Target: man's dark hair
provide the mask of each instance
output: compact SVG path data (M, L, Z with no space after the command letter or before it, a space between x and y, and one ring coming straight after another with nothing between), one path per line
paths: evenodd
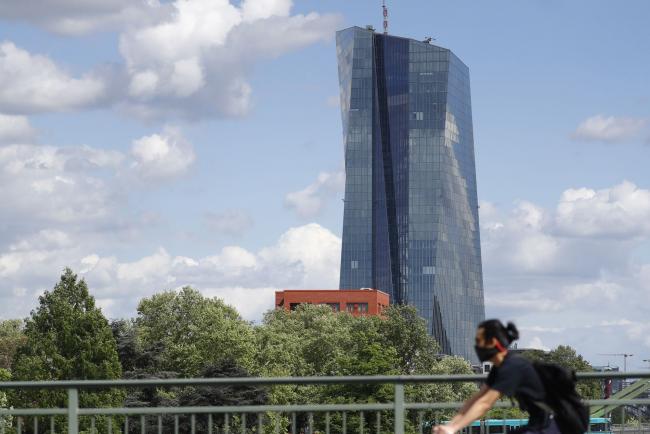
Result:
M500 320L495 319L492 319L481 322L477 327L484 330L484 336L486 341L496 338L503 346L508 347L511 343L519 338L519 333L516 327L512 322L508 322L506 327Z

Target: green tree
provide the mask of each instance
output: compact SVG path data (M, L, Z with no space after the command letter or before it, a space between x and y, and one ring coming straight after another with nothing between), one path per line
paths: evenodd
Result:
M438 353L438 344L427 333L426 324L412 307L398 306L389 308L383 317L354 317L347 313L336 313L326 306L301 305L294 311L275 310L267 313L261 326L256 328L257 345L256 360L257 373L264 376L347 375L446 374L471 374L471 367L464 359L453 357L441 357ZM299 387L283 386L270 389L270 403L283 404L312 402L331 403L374 402L390 402L393 398L393 385L358 385L303 386ZM467 384L407 386L407 399L411 401L460 401L476 390L476 386ZM355 432L359 425L358 415L350 414L348 418L348 432ZM338 415L332 415L332 429L340 429L341 421ZM367 429L374 430L374 420L366 420ZM391 420L384 418L382 422L385 429L391 426ZM430 411L424 416L432 419L435 415ZM322 421L317 418L316 425L321 430ZM299 424L305 424L307 420L299 420ZM411 413L411 418L417 418L417 414Z
M136 353L147 354L148 366L142 368L149 373L164 372L174 372L183 377L197 376L205 366L217 363L227 358L234 360L245 369L249 369L252 363L254 349L254 332L252 326L241 318L236 310L219 299L205 297L198 291L189 287L184 287L178 292L172 291L164 292L140 301L135 326L134 344Z
M12 425L13 416L0 416L0 432L11 432L10 428ZM7 392L3 391L0 391L0 408L5 409L9 408L9 402ZM0 367L0 381L11 381L11 373L6 369Z
M385 320L379 322L380 330L385 345L395 348L399 357L399 370L401 374L424 374L429 373L440 359L440 347L434 338L428 334L425 321L419 316L415 307L402 305L393 305L384 311Z
M12 319L8 320L0 321L0 368L10 370L14 355L17 349L24 344L27 339L23 331L24 323L22 319Z
M47 291L39 298L39 305L25 322L24 332L26 337L25 343L15 353L12 366L12 380L31 380L116 379L121 378L121 369L114 338L108 323L92 297L84 280L77 280L77 275L67 268L51 292ZM67 399L64 391L22 390L12 395L11 404L17 407L58 407L65 406ZM122 404L123 392L108 390L106 391L80 392L80 405L88 407L118 406Z

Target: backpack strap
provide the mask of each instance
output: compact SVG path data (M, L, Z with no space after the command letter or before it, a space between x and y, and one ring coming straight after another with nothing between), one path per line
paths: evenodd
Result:
M536 406L550 414L554 414L554 412L552 408L546 403L542 401L533 401L533 402Z

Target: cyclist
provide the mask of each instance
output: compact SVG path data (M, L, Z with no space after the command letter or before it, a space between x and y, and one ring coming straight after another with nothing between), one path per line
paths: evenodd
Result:
M551 415L540 403L544 401L545 395L544 387L531 362L524 358L514 354L509 353L508 348L511 343L519 338L518 328L512 323L508 323L505 327L500 320L491 319L480 323L477 329L475 350L480 362L491 362L493 366L485 383L475 395L465 402L462 408L447 424L435 426L432 434L452 434L466 427L486 414L503 395L517 400L521 409L529 413L529 420L528 424L517 429L517 433L528 433L561 434Z

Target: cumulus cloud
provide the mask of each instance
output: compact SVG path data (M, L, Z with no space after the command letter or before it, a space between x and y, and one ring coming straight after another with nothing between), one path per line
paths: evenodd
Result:
M632 141L636 139L641 139L644 132L650 124L650 120L645 118L620 117L597 115L584 120L573 133L572 137L577 140L602 142L609 143L618 143Z
M338 283L339 261L341 240L328 230L316 224L288 229L274 245L252 252L240 246L227 246L212 255L194 258L172 254L162 247L151 254L129 262L121 261L113 256L105 256L95 253L84 253L68 235L53 231L35 234L17 243L15 247L0 253L0 294L6 298L12 298L14 288L26 288L27 294L34 294L52 285L63 268L68 265L85 277L93 292L113 316L133 315L138 300L153 293L186 285L194 286L207 294L222 297L243 311L249 319L260 319L263 312L273 307L272 291L286 288L335 288ZM0 311L0 315L25 315L36 301L25 296L25 301L9 310Z
M345 173L341 170L336 172L321 172L318 176L315 182L314 182L302 190L289 193L285 196L284 206L294 211L300 218L309 219L318 216L323 209L327 200L336 194L343 192L345 185Z
M0 17L7 19L20 20L34 24L56 33L67 35L80 35L99 30L119 29L129 25L134 25L148 19L158 11L165 7L157 1L139 0L113 0L91 1L67 0L38 0L38 7L32 2L21 0L3 0L0 4Z
M506 214L491 204L483 202L480 209L481 215L482 244L485 261L503 273L539 273L559 275L586 275L597 278L601 269L599 263L622 269L628 266L626 252L636 243L650 237L650 192L626 180L620 184L598 191L586 188L568 189L562 194L555 210L548 210L529 202L522 201Z
M134 160L132 167L138 176L144 180L153 181L177 177L187 172L194 162L196 158L193 147L180 133L177 129L167 128L163 134L155 134L143 137L134 141L131 151Z
M649 328L644 300L650 299L650 265L641 253L650 247L650 232L647 228L650 212L646 204L649 191L626 181L606 189L596 190L586 188L568 189L562 193L556 207L547 208L521 200L511 209L507 210L488 202L482 202L480 208L483 263L487 314L516 321L520 326L524 346L554 347L560 344L572 345L596 363L599 350L604 341L613 352L628 351L625 347L650 346L642 333Z
M218 116L242 116L250 111L252 90L248 78L257 63L331 38L342 20L336 15L315 13L291 15L292 0L246 0L238 4L227 0L176 0L171 2L110 0L86 5L74 0L47 0L38 7L27 7L24 1L11 0L0 5L0 17L25 20L57 32L77 34L109 27L119 29L119 49L124 63L74 78L46 56L28 53L7 41L0 46L0 109L8 113L26 113L68 110L111 104L143 119L178 117L194 119Z
M609 189L596 190L585 188L567 190L563 193L557 208L557 228L563 233L576 236L609 237L625 237L646 236L650 234L650 191L639 188L628 180Z
M529 341L527 345L524 346L524 348L536 349L540 350L547 351L551 348L546 347L539 336L535 336Z
M139 187L149 187L148 181L158 181L182 174L187 170L195 158L192 146L184 140L178 131L169 129L162 134L144 137L133 142L133 154L129 155L118 151L87 146L58 146L31 144L8 144L0 146L0 201L3 205L0 225L0 251L11 246L9 251L14 253L11 262L25 250L22 246L33 233L39 233L40 239L69 232L76 235L83 233L83 237L77 239L77 243L89 244L97 241L109 232L113 241L130 238L137 235L138 228L149 227L156 223L157 216L147 211L135 211L127 206L130 192ZM143 182L133 183L135 176ZM47 254L47 248L39 249Z
M225 211L216 213L212 212L206 213L204 217L207 225L210 229L220 234L232 236L240 236L251 228L254 224L253 219L249 214L242 210L227 210Z
M94 170L108 169L113 170L117 168L123 159L122 154L116 151L101 150L83 146L62 148L50 146L24 145L8 145L0 148L0 183L3 187L0 191L0 202L11 205L3 208L3 217L7 223L25 224L25 219L34 224L51 222L60 223L81 223L106 217L116 202L117 194L105 179L95 174Z
M30 124L28 119L23 116L16 116L0 114L0 144L7 143L23 143L31 141L35 135L35 131Z
M103 80L90 74L75 78L58 66L46 56L32 54L18 47L11 42L1 42L0 47L0 109L6 113L20 114L42 112L65 111L99 104L105 96L106 85Z
M223 116L242 116L250 110L252 90L247 78L255 63L261 60L272 58L317 42L330 39L340 19L332 15L290 15L292 2L287 0L247 0L238 6L227 0L201 0L183 1L177 0L171 4L173 12L156 23L127 30L120 36L120 51L126 63L129 95L124 104L129 110L143 117L157 117L171 114L188 117Z

